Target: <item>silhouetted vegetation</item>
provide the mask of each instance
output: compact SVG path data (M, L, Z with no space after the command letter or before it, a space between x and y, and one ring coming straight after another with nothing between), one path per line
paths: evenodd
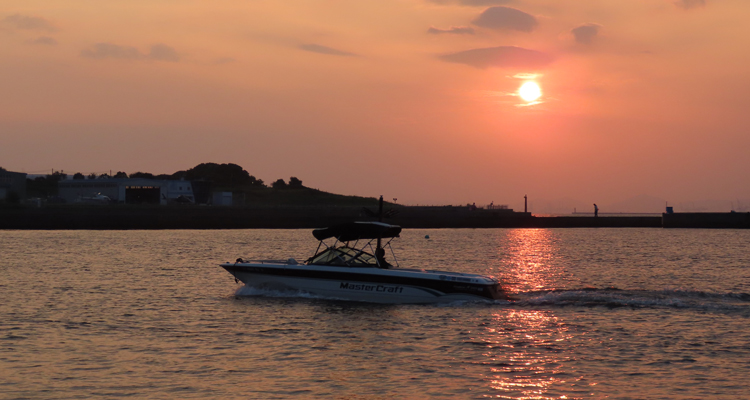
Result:
M272 184L272 189L297 189L304 188L301 180L295 177L291 177L288 183L281 179L276 180Z
M203 163L184 172L180 171L172 175L192 181L205 181L210 183L219 188L234 188L246 186L257 187L255 188L265 187L263 181L258 179L251 175L240 166L232 163L227 164Z
M32 198L47 198L58 195L58 182L67 178L67 174L62 171L56 171L51 174L44 176L26 179L26 187L27 197Z
M289 182L288 186L291 188L303 188L302 181L295 177L291 177L289 180Z
M132 179L138 179L136 178L145 179L154 179L155 177L153 174L149 173L140 172L136 172L128 176Z
M288 181L277 179L269 186L236 164L202 163L192 168L178 171L172 174L156 174L140 171L129 174L120 170L112 176L107 173L90 173L86 175L80 172L75 173L72 178L77 180L90 179L108 179L113 178L122 179L187 180L193 182L193 189L197 203L208 203L212 192L233 192L234 205L263 206L278 206L337 205L376 206L377 199L354 196L348 196L333 194L310 188L304 186L302 180L294 176L290 177ZM68 177L66 173L58 171L48 175L27 179L27 197L34 198L53 199L58 194L57 182Z

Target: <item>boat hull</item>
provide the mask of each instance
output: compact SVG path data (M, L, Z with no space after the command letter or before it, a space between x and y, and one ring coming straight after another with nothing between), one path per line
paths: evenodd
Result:
M227 263L220 265L247 286L280 291L300 291L327 298L377 303L392 304L402 303L411 304L506 299L496 280L479 275L432 271L399 269L355 268L299 265L238 263Z

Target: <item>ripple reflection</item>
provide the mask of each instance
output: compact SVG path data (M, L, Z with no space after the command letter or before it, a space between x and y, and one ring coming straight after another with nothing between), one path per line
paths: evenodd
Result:
M558 282L564 276L564 271L559 262L560 258L559 252L560 240L554 232L546 229L516 229L507 231L503 237L498 237L498 250L505 260L505 269L506 279L514 284L509 290L516 292L522 292L544 290L555 288Z
M567 349L573 336L559 318L549 311L529 310L506 310L505 312L493 314L492 321L487 323L478 340L486 345L487 349L483 354L487 359L482 363L490 368L483 378L487 382L490 388L497 392L495 398L538 399L565 398L561 391L565 387L567 393L571 389L564 384L569 380L575 379L573 372L565 365L574 358Z

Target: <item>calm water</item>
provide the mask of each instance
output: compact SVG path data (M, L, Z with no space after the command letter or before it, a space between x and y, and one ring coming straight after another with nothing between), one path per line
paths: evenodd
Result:
M750 398L750 240L750 231L633 229L492 229L488 230L407 230L395 246L401 265L488 274L502 278L517 300L511 302L381 306L259 292L240 286L216 264L239 257L307 259L317 245L309 230L185 231L0 231L0 398L66 399L101 398L207 398L278 399L500 398L523 399L573 398L654 399Z

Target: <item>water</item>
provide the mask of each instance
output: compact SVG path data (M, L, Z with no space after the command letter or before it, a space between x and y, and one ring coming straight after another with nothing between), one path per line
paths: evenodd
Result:
M747 251L750 231L633 229L459 229L455 230L406 230L395 245L400 265L489 274L502 278L515 300L441 305L371 305L260 291L239 286L218 264L238 257L307 259L316 245L309 230L187 231L0 231L0 399L166 398L325 399L460 398L558 399L563 398L657 399L750 398L750 255Z

